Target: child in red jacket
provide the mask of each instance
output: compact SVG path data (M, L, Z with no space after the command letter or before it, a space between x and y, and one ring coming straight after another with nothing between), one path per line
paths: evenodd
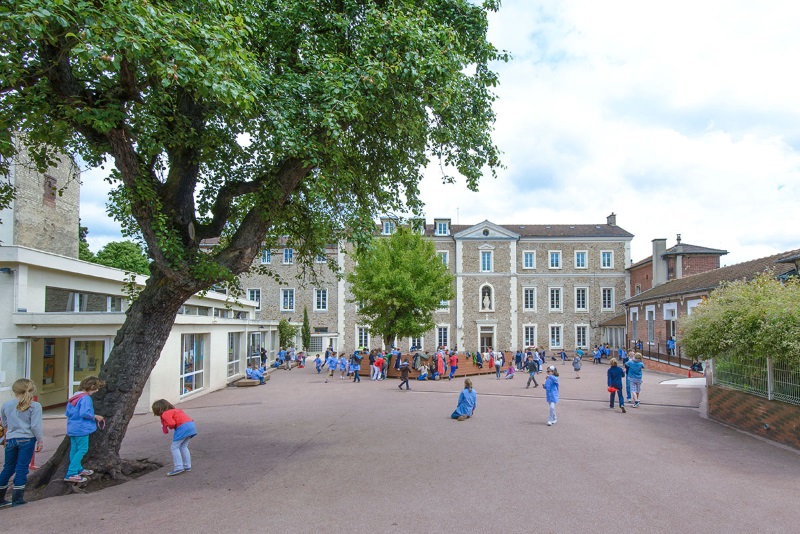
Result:
M173 441L171 447L171 452L173 456L174 469L166 474L172 476L191 471L191 457L188 448L188 441L197 434L194 422L182 410L175 408L171 403L161 398L153 403L152 408L154 415L160 417L162 424L162 429L164 434L168 434L170 428L174 430Z

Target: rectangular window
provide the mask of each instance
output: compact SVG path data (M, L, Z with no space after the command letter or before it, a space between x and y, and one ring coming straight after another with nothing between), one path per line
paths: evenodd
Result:
M575 269L587 269L587 264L586 260L587 256L587 251L575 251Z
M447 300L441 300L439 305L439 309L441 310L445 310L449 309L449 301Z
M553 349L558 348L562 348L562 325L550 325L550 348Z
M415 350L422 350L423 348L423 338L421 337L411 337L410 340L410 350L414 351Z
M492 251L481 251L481 272L492 272L493 267L492 264Z
M264 249L262 250L261 259L261 264L271 264L271 250L269 249Z
M614 288L601 288L602 308L603 311L613 311L614 307Z
M523 328L523 344L525 348L535 346L537 346L536 325L525 325Z
M283 264L293 264L294 253L292 248L286 248L284 249L283 258Z
M449 327L445 326L437 327L437 348L442 346L446 347L449 346L448 336L449 332Z
M314 311L328 311L328 304L327 299L328 293L327 289L315 289L315 302Z
M357 327L357 344L358 342L357 348L369 348L370 344L370 340L369 329L366 327Z
M576 325L575 330L575 336L576 348L588 348L588 327L585 325Z
M324 254L318 254L317 256L316 254L315 261L317 263L326 263L327 261L327 256Z
M584 287L575 287L575 311L588 311L587 300L588 288Z
M229 378L240 373L240 354L239 347L240 333L228 333L228 344L227 367L227 377Z
M260 350L262 346L262 332L251 332L248 337L249 337L247 351L247 358L246 365L254 364L258 365L260 362ZM264 336L264 340L266 340L266 333Z
M549 251L549 269L561 269L561 251Z
M632 309L631 314L631 340L638 340L638 311L633 311Z
M549 307L550 311L562 311L562 288L549 288Z
M390 221L384 221L383 223L382 234L385 235L390 235L394 233L394 223Z
M655 326L655 311L651 310L646 311L647 322L648 338L648 342L655 342L654 324Z
M536 311L536 288L529 287L525 287L523 290L523 311Z
M204 388L204 362L205 364L204 351L205 344L204 336L196 334L186 334L181 336L182 355L180 375L179 379L180 395L182 396L198 390Z
M436 222L436 229L435 234L441 236L448 235L448 226L447 222Z
M248 300L257 302L256 311L261 310L261 289L247 289Z
M606 269L613 269L613 251L601 251L601 268Z
M123 298L113 296L109 296L107 304L107 312L123 312Z
M536 265L535 258L535 251L524 251L523 254L523 269L535 269Z
M637 295L641 293L641 286L640 284L636 284L635 287L635 295Z
M449 265L449 253L446 251L438 251L437 254L440 259L441 260L443 265L446 267Z
M294 311L294 289L281 289L281 311Z

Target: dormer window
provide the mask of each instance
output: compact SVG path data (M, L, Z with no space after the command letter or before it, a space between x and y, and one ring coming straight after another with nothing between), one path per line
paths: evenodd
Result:
M435 220L435 235L440 236L446 236L450 234L450 219L444 219L442 220Z
M382 225L382 235L391 235L393 234L395 230L395 226L394 222L390 221L384 221Z

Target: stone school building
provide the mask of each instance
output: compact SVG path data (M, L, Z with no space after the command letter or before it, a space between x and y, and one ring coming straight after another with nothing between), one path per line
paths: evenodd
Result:
M600 323L619 315L622 309L619 305L630 293L626 268L631 264L630 245L633 235L616 225L616 216L612 213L604 224L548 225L504 225L486 221L472 225L452 225L450 219L434 219L433 224L417 225L426 238L433 241L438 255L455 277L455 299L443 302L434 315L435 327L421 338L396 339L396 346L405 352L416 346L422 350L433 350L442 345L462 351L484 350L488 347L506 351L537 345L551 351L589 348L602 342ZM301 323L304 309L308 311L312 333L311 356L331 345L338 351L351 351L356 347L380 348L392 344L371 335L367 326L361 323L347 283L325 271L315 286L297 280L298 268L294 262L294 250L285 247L265 251L256 263L269 264L285 283L277 285L271 278L250 274L242 277L242 286L250 300L258 302L256 314L259 320L274 321L284 318L295 324ZM352 256L332 247L327 254L337 256L338 265L346 273L354 268ZM396 230L396 223L389 218L380 220L379 236L389 236ZM320 268L326 270L321 257Z

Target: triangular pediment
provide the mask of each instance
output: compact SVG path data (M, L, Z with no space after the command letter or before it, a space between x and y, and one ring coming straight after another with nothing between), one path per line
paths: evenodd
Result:
M487 220L484 221L459 232L453 235L456 240L517 240L521 237L519 234Z

